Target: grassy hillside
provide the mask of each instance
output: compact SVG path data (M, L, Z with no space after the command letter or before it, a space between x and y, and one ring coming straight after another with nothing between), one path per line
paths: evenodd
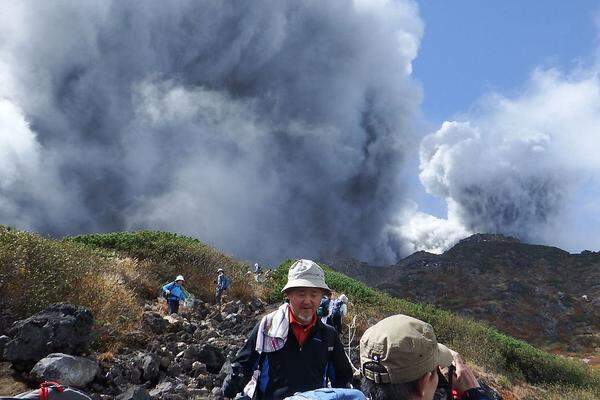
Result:
M213 282L217 268L224 268L232 278L231 296L244 299L257 295L267 297L275 303L281 300L280 288L284 285L291 260L285 261L262 287L244 276L247 266L194 239L164 232L133 232L78 236L59 241L48 239L41 236L0 227L0 306L6 309L16 318L25 317L56 301L65 301L91 308L96 318L97 345L100 350L116 345L121 336L136 327L145 301L156 298L158 287L180 273L186 275L186 287L193 293L206 300L212 299ZM327 283L337 292L347 293L351 302L350 312L357 316L360 332L383 317L401 312L425 320L433 325L441 341L462 353L468 361L476 365L477 371L503 390L504 398L555 399L563 398L600 399L600 377L578 362L547 354L525 343L502 334L488 326L433 307L408 302L372 289L353 279L325 267Z
M135 328L140 318L144 302L156 298L160 287L182 273L186 278L186 288L197 297L208 302L213 298L214 280L218 268L223 268L233 279L231 294L237 298L248 299L254 294L252 286L244 284L243 274L246 268L243 264L194 239L164 232L154 232L116 233L80 236L58 241L0 226L0 308L6 309L13 318L22 318L39 311L54 302L68 302L90 308L95 316L99 346L118 346L120 334Z

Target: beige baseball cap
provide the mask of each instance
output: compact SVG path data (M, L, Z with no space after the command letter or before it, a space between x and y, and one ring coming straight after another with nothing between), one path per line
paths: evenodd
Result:
M449 366L453 360L451 352L446 346L438 343L431 325L417 319L404 315L395 315L382 320L365 331L360 341L360 353L361 371L365 377L378 383L390 383L394 384L414 381L428 372L432 371L438 366ZM365 367L365 363L374 362L385 368L387 372L377 372Z
M288 274L288 279L287 283L282 290L282 293L292 288L301 287L320 288L330 292L330 289L327 285L324 278L324 271L318 264L311 260L304 259L300 259L291 264Z

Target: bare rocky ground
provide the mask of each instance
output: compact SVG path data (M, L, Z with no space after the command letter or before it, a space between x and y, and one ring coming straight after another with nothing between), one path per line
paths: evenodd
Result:
M127 345L115 353L96 353L88 351L92 323L88 310L63 304L51 306L46 310L25 320L15 322L8 331L8 335L0 337L0 353L2 357L0 365L0 395L12 395L23 391L27 384L34 388L41 380L58 380L80 388L97 400L145 400L222 399L220 387L229 367L229 360L244 342L246 336L266 310L266 305L257 298L249 302L231 301L218 308L202 302L196 302L193 308L171 316L165 316L160 312L158 303L146 304L139 330L128 333L124 340Z

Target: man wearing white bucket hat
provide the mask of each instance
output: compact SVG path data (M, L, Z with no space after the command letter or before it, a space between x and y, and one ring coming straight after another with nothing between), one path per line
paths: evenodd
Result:
M302 259L294 262L289 269L287 283L282 290L288 300L275 311L263 317L255 327L244 345L232 362L232 371L223 382L223 392L226 397L235 397L237 393L243 390L244 395L260 399L279 400L297 393L326 387L328 380L332 387L347 387L352 379L353 370L345 354L337 332L317 318L316 312L323 294L331 292L324 279L324 273L321 267L313 261Z

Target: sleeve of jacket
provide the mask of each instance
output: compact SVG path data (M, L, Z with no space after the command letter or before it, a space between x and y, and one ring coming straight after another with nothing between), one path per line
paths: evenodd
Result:
M351 382L353 377L353 370L345 353L339 336L336 333L335 337L334 348L332 357L332 361L335 375L332 380L332 387L339 388L347 388Z
M180 298L183 302L184 301L188 298L188 295L186 291L182 288L181 289L181 294Z
M241 392L251 377L259 357L258 353L255 349L259 324L256 324L254 328L249 335L248 338L231 363L232 369L230 373L225 379L223 383L222 389L225 397L233 398L237 393Z

